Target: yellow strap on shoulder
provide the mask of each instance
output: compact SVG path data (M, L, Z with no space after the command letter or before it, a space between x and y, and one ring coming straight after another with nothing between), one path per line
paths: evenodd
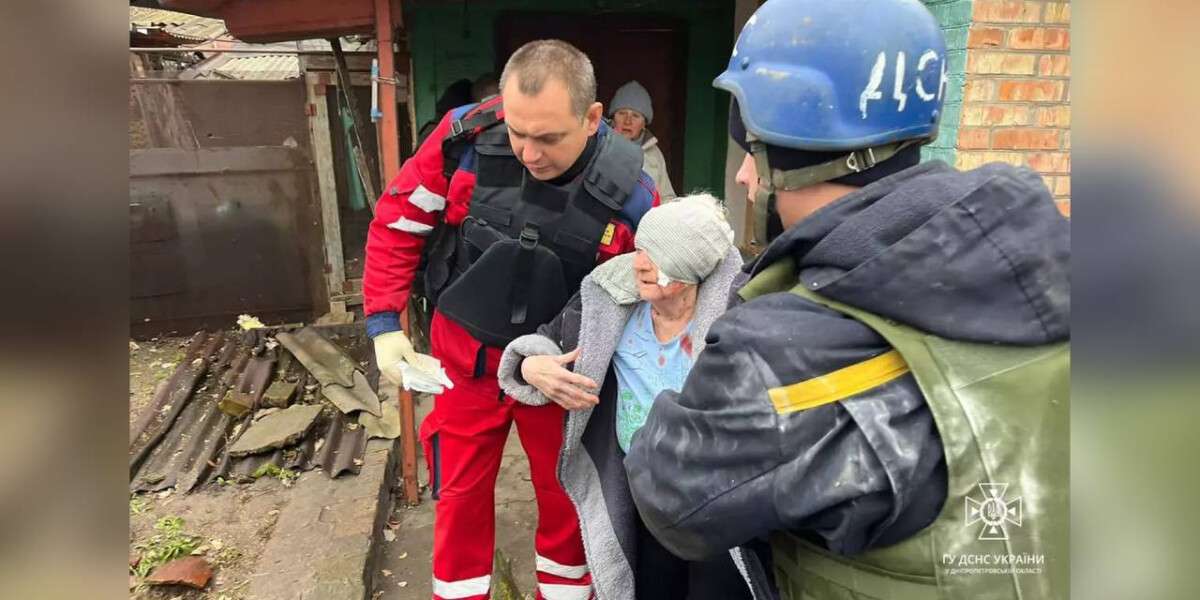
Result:
M909 372L909 367L897 350L892 350L872 358L818 377L781 387L771 388L768 394L778 414L785 414L809 409L844 399L884 384Z

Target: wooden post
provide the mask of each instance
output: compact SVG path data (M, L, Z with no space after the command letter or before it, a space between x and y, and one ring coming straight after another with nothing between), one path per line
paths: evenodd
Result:
M378 128L381 164L384 193L400 169L397 110L395 57L393 46L393 12L395 8L392 0L375 0L375 19L379 66L379 102L382 115ZM419 484L417 480L416 433L415 412L411 393L401 389L400 400L403 486L405 502L411 506L419 505ZM404 331L412 331L407 309L401 315L401 323Z
M312 155L317 174L324 240L328 290L330 296L342 295L346 277L338 208L338 199L326 94L328 82L322 80L321 73L309 72L304 76L308 100L308 117Z

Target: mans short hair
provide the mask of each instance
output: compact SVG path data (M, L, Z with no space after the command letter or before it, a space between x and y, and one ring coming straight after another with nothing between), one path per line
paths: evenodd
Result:
M531 41L518 48L507 61L500 77L500 90L504 89L510 77L517 77L518 91L527 95L538 95L549 78L555 78L564 83L567 89L573 114L583 120L587 110L596 100L596 82L592 62L583 52L566 42L552 39Z

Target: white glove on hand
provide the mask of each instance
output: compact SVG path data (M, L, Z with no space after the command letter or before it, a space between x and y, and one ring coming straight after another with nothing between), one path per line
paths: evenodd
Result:
M402 330L378 335L374 339L377 362L381 372L388 380L408 390L438 394L442 393L445 388L452 388L453 384L445 373L437 359L429 355L417 353Z
M403 378L399 363L403 361L411 364L417 362L416 353L411 343L403 331L398 330L377 335L374 339L374 345L378 367L383 375L394 384L403 386Z

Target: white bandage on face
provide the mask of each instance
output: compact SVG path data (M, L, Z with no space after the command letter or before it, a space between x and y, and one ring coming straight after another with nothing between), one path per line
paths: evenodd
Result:
M661 269L658 269L657 284L661 287L665 287L670 284L671 280Z

